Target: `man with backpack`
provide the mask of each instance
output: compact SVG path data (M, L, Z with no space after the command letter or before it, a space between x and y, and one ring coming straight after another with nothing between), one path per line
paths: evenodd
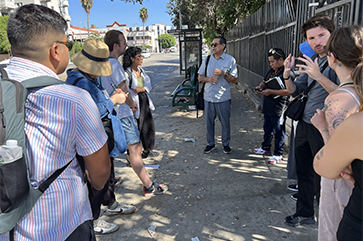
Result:
M211 45L213 54L208 58L208 63L206 57L199 69L198 74L198 81L205 83L204 96L204 114L206 122L206 132L207 145L203 152L206 154L210 153L215 147L215 120L217 116L220 121L222 126L222 138L223 152L227 154L231 154L231 148L229 147L230 139L230 114L231 98L230 83L238 84L238 77L236 61L232 56L224 52L227 43L225 38L221 36L218 36L213 39L213 43Z
M0 236L0 240L95 240L92 221L92 213L89 201L87 186L83 180L81 168L76 159L76 154L83 156L88 177L92 185L99 190L103 188L110 175L110 162L107 145L107 136L105 132L95 103L87 92L71 85L59 84L30 90L25 103L25 126L18 126L25 129L28 166L31 186L36 189L59 168L67 166L62 172L50 185L39 198L30 211L19 220L11 232ZM71 45L66 36L67 24L60 14L44 6L31 4L19 7L9 18L7 32L13 56L6 69L9 79L20 82L39 76L58 80L58 74L63 73L69 63L69 52ZM0 214L0 227L3 221Z

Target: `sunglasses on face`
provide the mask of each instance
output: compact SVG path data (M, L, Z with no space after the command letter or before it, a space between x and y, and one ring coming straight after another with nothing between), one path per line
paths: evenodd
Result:
M211 47L216 47L222 44L218 43L215 43L213 44L212 42Z
M74 41L70 40L69 40L65 42L63 41L58 41L54 42L53 46L55 44L64 44L68 49L70 51L72 50L74 43Z
M272 47L269 51L269 54L273 54L272 55L276 54L280 56L281 57L283 56L273 48Z

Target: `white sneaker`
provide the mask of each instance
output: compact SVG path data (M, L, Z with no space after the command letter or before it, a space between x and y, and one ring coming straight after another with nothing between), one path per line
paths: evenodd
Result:
M283 156L278 156L272 155L274 156L270 158L267 162L270 164L275 164L281 161L282 159L283 161Z
M115 232L119 229L119 226L115 224L106 222L107 221L101 220L96 220L98 221L94 221L94 230L95 234L109 234Z
M271 155L271 152L270 151L266 151L260 147L261 148L257 148L253 150L255 152L253 153L264 155Z
M117 201L117 207L114 209L107 208L107 216L112 216L122 214L129 214L133 213L136 209L136 207L131 205L122 205L122 203L118 203Z

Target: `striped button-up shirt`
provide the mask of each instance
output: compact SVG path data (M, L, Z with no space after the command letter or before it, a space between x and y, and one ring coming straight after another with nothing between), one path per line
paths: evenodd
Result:
M67 164L70 160L75 159L65 170L49 187L36 203L32 210L19 221L15 228L15 240L65 240L79 225L92 218L92 213L89 202L87 186L82 180L82 173L79 165L75 158L76 153L85 156L95 153L106 143L107 139L97 108L89 94L85 91L73 86L62 84L42 88L29 93L25 108L26 114L25 123L25 129L28 140L27 145L31 185L36 188L56 170ZM24 59L13 57L6 69L9 78L20 81L39 76L50 76L58 78L56 74L44 65ZM8 240L8 234L0 235L0 241Z

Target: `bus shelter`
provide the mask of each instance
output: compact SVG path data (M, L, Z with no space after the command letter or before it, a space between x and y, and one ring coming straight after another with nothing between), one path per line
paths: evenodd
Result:
M189 77L189 73L188 69L193 66L197 66L199 68L202 62L202 29L182 29L180 30L172 30L168 31L168 33L178 37L179 41L179 52L180 70L180 74L185 73L187 79Z

